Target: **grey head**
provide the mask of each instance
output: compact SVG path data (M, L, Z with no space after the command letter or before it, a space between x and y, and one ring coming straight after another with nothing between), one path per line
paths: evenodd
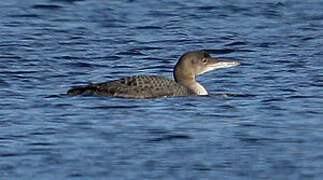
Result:
M204 87L195 80L195 77L204 73L207 72L215 70L224 68L228 68L236 66L237 66L241 63L235 61L221 60L216 59L211 57L206 51L191 51L193 52L188 52L181 56L178 62L175 67L174 72L174 78L176 82L181 84L189 88L194 91L197 95L206 95L208 94Z

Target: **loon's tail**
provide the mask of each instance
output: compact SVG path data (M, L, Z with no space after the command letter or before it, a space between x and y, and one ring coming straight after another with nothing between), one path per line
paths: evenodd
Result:
M80 86L78 87L74 87L68 90L66 94L53 95L47 96L45 97L48 98L64 97L69 96L74 96L88 93L90 89L94 89L88 86Z
M97 88L98 87L91 85L87 85L89 86L85 86L75 87L69 90L68 90L66 95L70 95L71 96L90 93L96 92Z

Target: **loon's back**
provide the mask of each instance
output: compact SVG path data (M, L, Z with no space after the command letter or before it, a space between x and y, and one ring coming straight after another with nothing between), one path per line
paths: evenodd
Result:
M158 97L179 96L186 96L197 95L193 91L186 87L170 79L165 78L156 76L131 76L133 77L128 77L104 83L92 84L86 85L88 86L76 87L71 89L66 93L69 95L90 94L97 95L114 97L137 98L154 98Z

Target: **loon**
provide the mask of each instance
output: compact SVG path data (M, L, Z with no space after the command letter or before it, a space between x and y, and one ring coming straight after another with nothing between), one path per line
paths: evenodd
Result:
M135 98L152 98L176 96L185 96L208 95L207 91L201 84L196 81L195 77L209 71L224 68L228 68L237 66L241 63L234 61L227 61L214 59L205 51L192 51L186 53L180 57L174 69L173 74L175 81L167 78L156 76L135 76L123 78L121 79L103 83L95 83L84 86L75 87L67 91L67 95L75 95L86 94L112 97Z

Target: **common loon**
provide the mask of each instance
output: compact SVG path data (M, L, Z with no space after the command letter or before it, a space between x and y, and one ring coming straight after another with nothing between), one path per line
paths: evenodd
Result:
M204 95L208 95L207 91L201 84L196 81L195 77L209 71L237 66L241 63L234 61L226 61L214 59L206 51L191 51L193 52L188 52L181 56L174 69L173 74L175 81L167 78L155 76L135 76L123 78L121 79L103 83L90 84L86 86L74 87L67 92L67 95L89 94L113 97L136 98L151 98L175 96L185 96Z

